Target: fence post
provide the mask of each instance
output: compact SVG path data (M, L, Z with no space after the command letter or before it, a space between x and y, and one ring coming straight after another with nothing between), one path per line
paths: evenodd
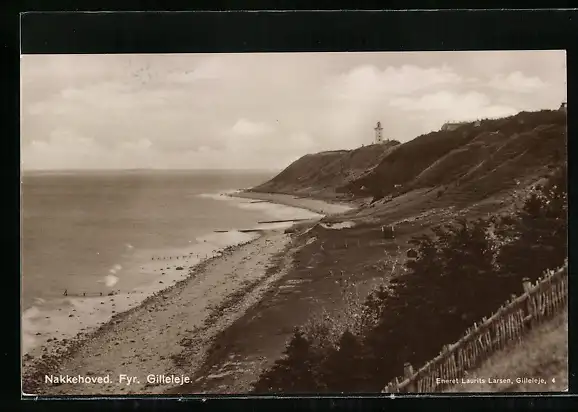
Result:
M405 392L415 392L415 382L411 381L411 378L413 374L413 369L412 365L408 362L405 362L404 367L404 379L408 379L408 383L405 388Z
M530 325L528 326L532 327L534 323L535 316L534 303L530 295L531 285L530 279L526 277L522 279L524 292L528 297L527 298L527 307L528 313L530 317Z
M529 278L526 277L522 279L524 292L528 294L531 288L531 283Z

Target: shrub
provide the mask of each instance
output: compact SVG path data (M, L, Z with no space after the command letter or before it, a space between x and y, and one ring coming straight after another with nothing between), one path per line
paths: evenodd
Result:
M514 282L519 282L521 277L527 277L534 281L548 268L559 267L567 256L567 191L566 164L553 173L547 184L532 191L521 209L516 212L512 219L502 222L498 227L498 232L501 237L507 239L498 256L498 262L501 276Z
M359 338L348 330L342 334L338 343L338 347L332 350L326 358L320 369L320 375L323 382L323 390L329 392L352 392L364 390L364 380L362 364L364 359L363 346Z
M312 347L311 342L307 339L302 331L296 330L288 344L282 358L275 362L274 366L262 375L254 388L254 392L263 393L277 393L286 392L299 393L314 392L319 390L319 386L317 377L313 371L315 366L320 363L319 355Z
M380 391L385 383L401 373L405 361L419 366L438 354L443 345L457 340L471 324L494 311L514 293L520 294L522 277L538 278L547 268L559 267L567 257L566 233L567 225L566 165L555 171L544 186L535 188L529 195L521 208L509 216L471 221L461 220L454 224L434 228L430 234L424 234L411 239L413 259L406 260L406 273L380 286L370 293L362 305L346 305L354 309L343 312L346 318L324 315L307 329L307 335L296 333L286 350L284 358L262 376L257 387L280 392L305 391ZM348 285L344 290L352 290Z

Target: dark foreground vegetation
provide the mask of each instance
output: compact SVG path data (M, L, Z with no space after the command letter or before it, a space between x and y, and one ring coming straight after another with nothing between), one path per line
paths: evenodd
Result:
M567 256L567 198L566 163L558 162L558 167L552 171L544 185L534 187L521 207L510 213L472 221L458 221L454 224L436 227L429 233L412 238L411 258L405 264L405 272L371 292L358 311L352 311L348 327L335 338L330 324L321 324L314 328L301 328L296 331L287 346L283 357L261 375L254 387L256 393L359 392L379 392L387 382L402 373L405 361L418 367L438 354L443 345L456 341L472 323L490 314L512 295L522 293L522 278L538 279L545 270L561 266Z

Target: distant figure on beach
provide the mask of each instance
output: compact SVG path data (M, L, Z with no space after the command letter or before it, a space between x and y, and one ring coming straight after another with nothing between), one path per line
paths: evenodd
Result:
M87 293L83 292L83 296L86 296L86 294Z
M100 294L101 297L103 295L101 291Z
M63 295L66 296L67 296L67 290L66 288Z

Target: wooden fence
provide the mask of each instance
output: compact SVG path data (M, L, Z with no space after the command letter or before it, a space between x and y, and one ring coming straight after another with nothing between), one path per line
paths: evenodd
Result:
M480 324L476 323L468 329L463 337L453 344L444 346L440 354L415 372L409 363L404 364L404 376L393 380L381 391L387 393L410 392L428 393L438 392L457 383L466 371L473 369L495 352L513 343L519 342L527 331L567 308L568 284L567 261L560 269L549 271L534 284L525 278L523 282L524 293L505 302L503 306L489 318L483 318Z

